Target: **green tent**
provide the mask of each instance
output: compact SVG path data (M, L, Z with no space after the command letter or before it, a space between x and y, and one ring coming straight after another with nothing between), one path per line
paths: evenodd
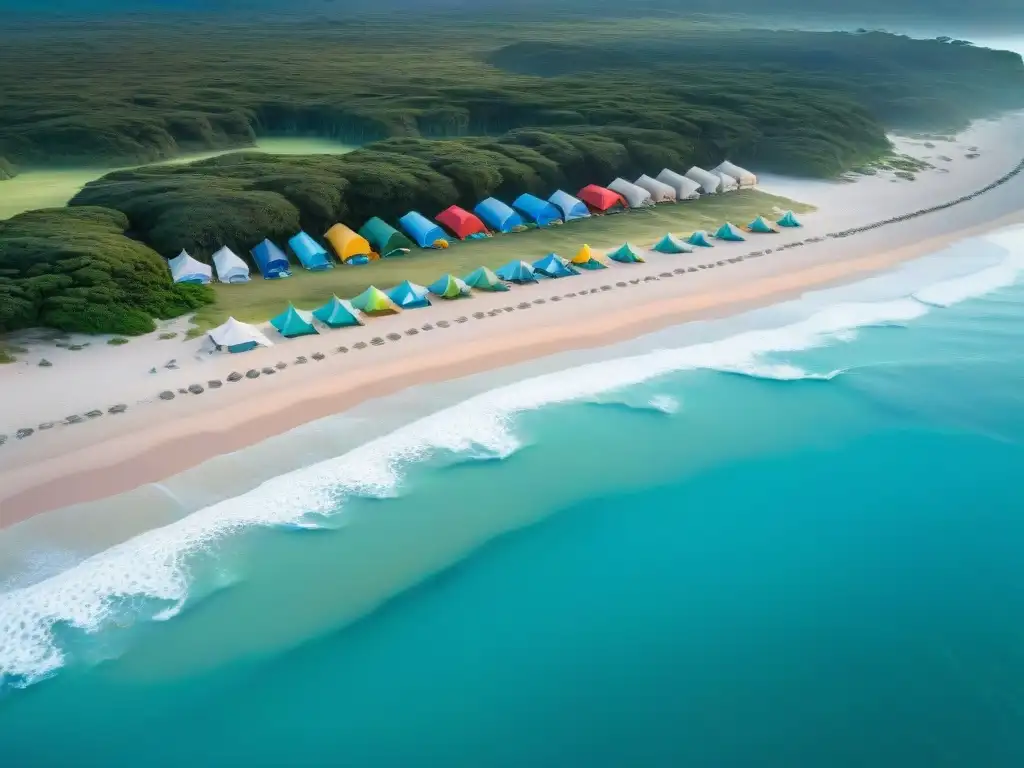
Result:
M284 312L269 321L284 337L288 338L318 333L312 322L312 313L297 309L291 303Z
M669 254L692 253L693 250L691 246L681 241L669 233L662 238L653 246L653 250L660 253Z
M371 285L362 293L351 300L351 304L356 308L367 314L391 314L400 312L401 310L383 291Z
M801 227L802 225L796 218L792 210L787 210L777 222L778 225L784 227Z
M759 216L749 224L748 228L751 232L758 233L776 233L777 231L772 225L761 216Z
M472 272L464 278L464 282L471 288L487 291L493 291L497 292L508 291L509 287L498 278L492 270L482 266Z
M607 254L609 258L615 261L623 263L636 263L645 261L636 251L631 244L627 242L614 251Z
M428 289L431 293L446 299L453 299L470 294L470 289L465 282L450 274L446 274L430 285Z
M690 245L702 247L714 247L712 243L708 240L707 232L703 230L697 230L690 235L685 241Z
M745 240L745 239L739 229L734 225L728 222L720 227L715 234L716 238L724 241L741 242Z
M362 237L366 239L377 253L384 258L411 251L414 245L408 237L378 217L373 217L365 223L358 233Z
M315 318L331 328L359 325L363 324L358 316L358 312L351 303L336 296L332 297L326 304L314 310L312 314Z

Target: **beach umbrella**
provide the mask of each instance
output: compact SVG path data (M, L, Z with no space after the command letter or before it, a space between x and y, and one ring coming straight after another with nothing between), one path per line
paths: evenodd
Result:
M657 252L667 254L672 254L689 253L693 252L693 248L689 245L681 241L669 233L668 233L655 244L652 249Z
M715 238L726 241L737 242L746 241L739 229L729 222L727 222L719 228L715 234Z
M488 291L504 292L509 290L508 286L500 280L498 276L488 268L481 266L466 276L463 281L471 288L479 290Z
M707 232L703 230L697 230L690 235L685 241L690 245L701 247L713 247L713 244L709 241Z
M285 311L270 320L271 325L287 338L318 333L312 322L313 317L312 313L297 309L290 303Z
M632 245L627 242L615 250L607 254L609 258L615 261L623 263L641 263L645 261L636 251Z
M797 219L792 211L788 209L777 222L779 226L791 228L797 227L801 227L802 225Z
M429 286L429 292L446 299L451 299L470 295L470 288L464 281L450 274L445 274L440 278Z
M386 293L372 285L363 292L351 300L351 304L356 308L367 314L374 315L391 314L400 312L401 308L394 303Z
M319 321L332 328L359 325L363 325L358 315L358 311L351 303L336 296L332 296L328 302L313 311L313 316Z
M776 233L777 229L773 226L761 216L759 215L748 226L749 231L756 233Z
M595 257L594 256L590 247L588 244L584 244L570 262L573 267L591 270L603 269L608 268L606 264Z

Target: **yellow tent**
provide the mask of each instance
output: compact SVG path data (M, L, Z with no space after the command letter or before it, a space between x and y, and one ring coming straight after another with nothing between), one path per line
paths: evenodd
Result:
M343 224L337 223L328 230L324 236L342 262L346 262L354 258L361 256L371 260L380 258L378 254L374 253L368 241L357 233Z
M599 269L607 266L602 260L595 257L592 252L591 248L588 244L584 244L570 262L573 266L591 269Z

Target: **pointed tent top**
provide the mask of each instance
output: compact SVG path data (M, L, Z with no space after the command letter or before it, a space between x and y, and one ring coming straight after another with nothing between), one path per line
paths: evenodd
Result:
M212 280L212 269L210 265L202 263L195 259L183 249L178 256L167 261L171 272L173 283L198 283L207 284Z
M258 329L254 326L237 320L233 317L229 317L225 323L209 331L208 335L215 345L219 347L250 349L256 345L268 347L273 346L272 342ZM235 351L244 351L239 349Z
M749 230L756 233L773 233L777 231L774 226L764 219L764 217L759 215L747 226Z
M787 227L801 227L802 225L795 216L792 210L787 210L777 222L780 226Z
M352 299L351 304L356 308L367 314L377 314L398 313L402 309L396 305L385 292L382 291L375 286L371 285L360 294Z
M576 264L583 264L590 261L593 258L592 251L589 244L584 244L571 260L571 263Z
M644 262L644 260L636 251L631 244L627 242L607 255L613 260L625 263L629 263Z
M520 260L515 260L498 269L496 273L502 280L513 282L535 282L537 278L534 273L534 267L527 262Z
M745 240L741 232L731 222L727 222L721 226L715 234L715 237L722 240L738 242Z
M290 302L287 309L279 315L271 319L270 323L285 337L291 337L318 333L312 322L312 313L296 309Z
M334 295L323 305L311 312L315 318L326 325L333 328L363 324L358 315L358 310L349 302Z
M387 294L393 302L404 309L419 308L430 306L430 302L427 297L429 292L426 287L411 282L407 280L389 290Z
M450 299L469 294L469 287L460 279L450 274L445 274L429 286L429 291L434 294L441 297Z
M578 274L576 270L566 264L566 261L553 252L535 262L532 266L538 272L547 277L554 278L563 277Z
M713 247L713 244L709 241L707 232L703 230L696 230L686 239L686 243L696 246L705 247Z
M687 244L682 242L670 233L666 233L651 249L660 253L671 254L687 253L692 252L692 248Z
M507 291L509 287L502 283L495 273L486 267L481 266L469 274L464 278L465 283L472 288L491 291Z

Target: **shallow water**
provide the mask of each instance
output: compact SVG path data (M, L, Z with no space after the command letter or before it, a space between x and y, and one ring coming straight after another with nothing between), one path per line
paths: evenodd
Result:
M963 243L886 275L724 321L690 324L603 350L577 353L397 396L312 425L116 500L77 509L78 535L47 516L0 534L6 593L0 593L0 664L8 686L0 696L0 743L15 765L203 765L504 766L1019 766L1024 758L1024 580L1019 579L1024 432L1024 229ZM110 524L114 508L171 523L108 549L131 532Z
M0 182L0 219L8 218L27 210L63 206L88 183L111 172L125 167L104 167L34 170L24 171L13 179ZM238 150L225 150L185 155L153 165L170 164L182 164L239 151L260 151L272 154L290 155L307 154L343 154L357 147L325 139L294 137L266 137L258 140L255 147Z

